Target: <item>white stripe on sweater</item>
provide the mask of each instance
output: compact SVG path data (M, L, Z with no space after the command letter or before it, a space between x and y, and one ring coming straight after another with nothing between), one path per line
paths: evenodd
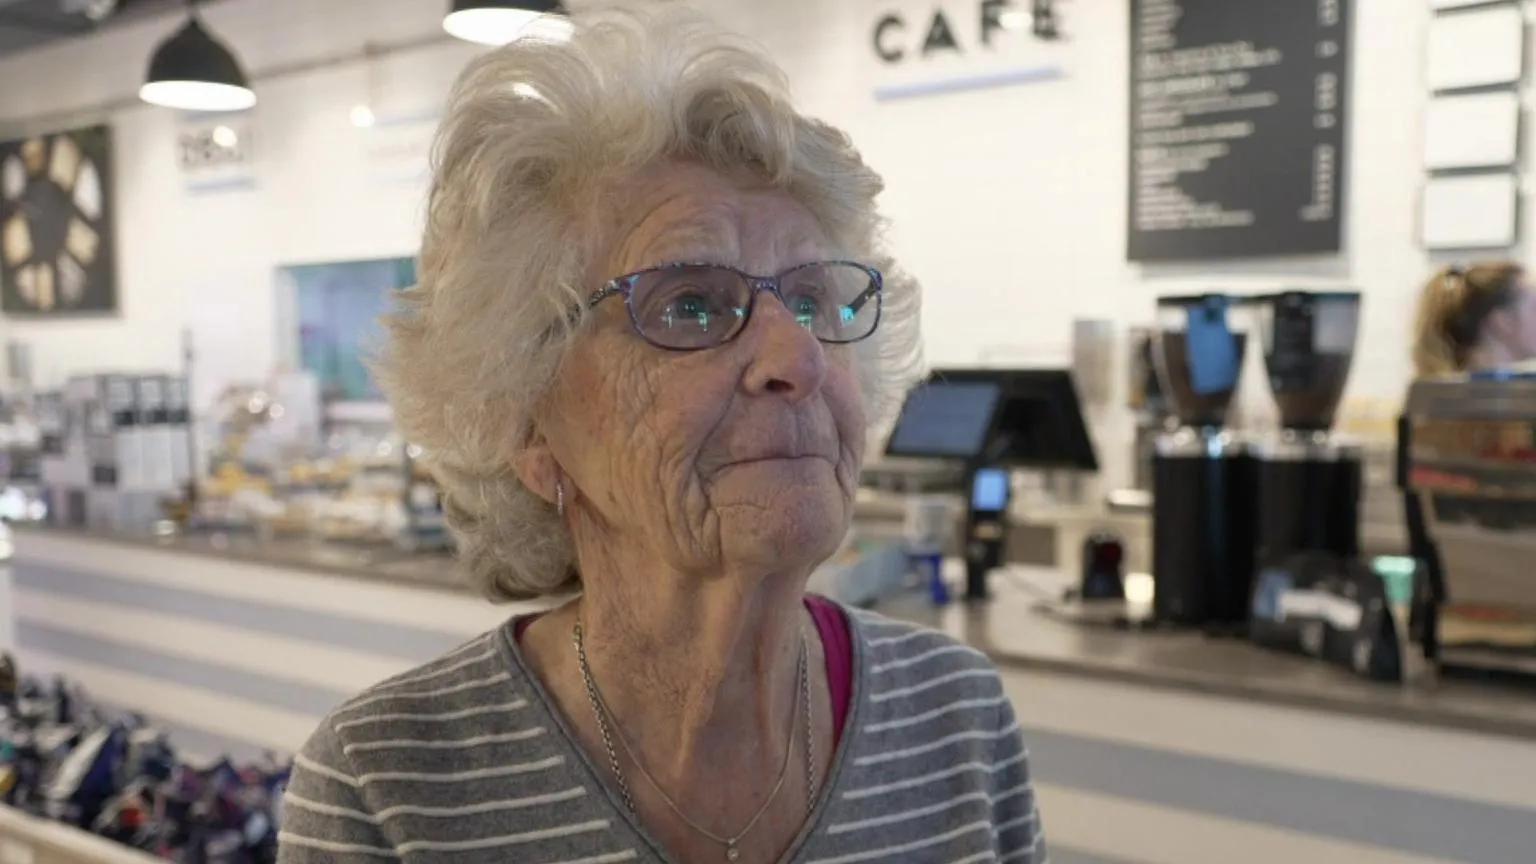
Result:
M957 700L925 712L894 720L868 724L863 728L866 733L883 732L906 728L928 722L952 713L973 708L993 708L1003 705L1007 700L1006 695L992 698Z
M895 688L875 693L869 697L871 702L877 703L914 695L956 681L971 678L997 678L997 672L989 667L979 669L964 669L938 676L910 686Z
M458 841L410 841L399 845L399 851L401 855L424 851L437 851L446 852L483 850L540 841L605 830L611 827L611 821L601 819L520 833Z
M880 647L898 644L922 637L939 637L943 636L936 631L928 630L917 630L897 636L890 636L869 639L867 644L872 647Z
M1043 844L1044 838L1043 833L1037 833L1029 847L1016 850L998 859L998 864L1004 864L1011 861L1021 861L1035 864L1034 856ZM1048 864L1048 861L1042 861L1037 864Z
M338 732L345 729L371 724L389 722L446 722L497 713L516 711L527 707L528 703L523 698L513 702L482 706L435 714L413 713L394 713L374 715L336 723L332 730Z
M495 778L540 772L565 764L566 759L561 754L537 761L456 772L440 773L397 771L378 772L361 775L357 780L360 785L384 782L452 783Z
M990 798L986 793L973 792L925 806L896 813L849 822L833 824L826 829L828 834L839 834L903 822L944 812L970 802L981 802L991 806Z
M381 702L397 700L430 699L483 688L510 681L512 676L506 672L501 672L482 679L473 680L433 690L398 692L392 687L353 700L340 708L339 713L349 712L356 709Z
M856 758L855 764L861 766L873 765L922 755L962 741L996 741L1019 733L1019 727L1016 721L1007 728L997 731L972 731L955 733L936 740L913 746Z
M842 795L845 799L856 800L924 786L960 774L972 771L994 773L1012 765L1025 761L1025 754L1021 752L1014 757L993 763L973 761L953 765L927 774L847 791Z
M294 766L304 771L323 777L350 787L356 788L359 784L357 779L345 773L314 761L302 754L294 756Z
M973 648L960 644L952 644L933 648L916 655L886 662L872 666L869 672L876 674L895 669L910 667L927 661L933 658L955 653L965 653L980 656Z
M621 862L633 860L638 856L634 849L628 849L621 852L564 860L553 864L617 864Z
M562 791L519 798L479 802L475 804L451 807L434 807L415 805L397 805L374 814L309 800L289 791L284 798L284 806L304 810L321 815L328 815L376 825L398 816L418 816L432 818L455 818L560 803L583 797L588 793L585 787L573 787Z
M480 802L475 804L452 807L432 807L416 805L398 805L387 808L377 815L381 821L400 816L419 816L433 818L451 818L513 810L564 802L583 797L589 793L585 787L573 787L562 791L519 798Z
M349 756L356 752L399 749L447 750L465 749L492 744L508 743L531 740L545 735L547 730L542 726L510 733L485 735L459 739L438 740L434 739L388 739L343 745L343 752Z
M438 662L453 661L447 665L389 680L363 693L364 696L382 690L408 684L420 683L441 678L480 662L490 660L497 655L494 647L463 659L456 659L470 647L477 647L487 640L481 639L471 643L459 651L444 658Z
M938 845L974 832L991 830L987 820L979 820L945 832L914 841L830 858L818 859L806 864L849 864L853 862L869 860L898 860L891 857Z

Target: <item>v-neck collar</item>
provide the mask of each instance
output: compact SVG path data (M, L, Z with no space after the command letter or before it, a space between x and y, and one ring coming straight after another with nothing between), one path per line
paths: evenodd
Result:
M679 864L647 830L628 808L576 736L568 721L540 679L527 664L516 634L518 622L533 616L521 615L509 619L499 630L497 636L500 652L515 676L506 686L515 686L520 677L537 698L537 707L562 738L565 745L576 757L590 784L602 792L615 825L622 825L663 864ZM831 765L815 806L791 845L779 859L779 864L793 864L819 829L831 804L841 793L850 760L849 753L858 734L864 709L865 665L865 642L862 622L845 605L829 600L836 606L847 623L852 653L849 705ZM821 639L820 628L815 628L816 636ZM823 644L824 656L829 647Z

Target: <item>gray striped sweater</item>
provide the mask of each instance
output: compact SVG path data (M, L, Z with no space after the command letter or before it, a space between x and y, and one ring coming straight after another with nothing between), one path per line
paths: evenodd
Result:
M284 803L279 864L400 860L408 862L662 862L670 860L630 817L603 774L578 745L523 664L510 622L431 663L370 689L333 712L301 750ZM1047 858L1019 726L996 671L982 654L937 632L858 611L848 611L854 654L853 689L844 733L818 804L786 860L808 864L852 864L867 861L1042 864Z

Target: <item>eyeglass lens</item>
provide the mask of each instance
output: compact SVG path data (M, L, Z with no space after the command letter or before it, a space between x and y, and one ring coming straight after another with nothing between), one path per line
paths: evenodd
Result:
M635 282L628 299L640 336L661 347L677 349L709 348L731 339L744 325L758 289L746 277L729 268L707 265L679 265L645 273ZM821 341L832 343L852 342L865 338L874 330L879 318L879 299L871 273L856 265L844 263L818 263L794 269L779 278L779 292L786 308Z

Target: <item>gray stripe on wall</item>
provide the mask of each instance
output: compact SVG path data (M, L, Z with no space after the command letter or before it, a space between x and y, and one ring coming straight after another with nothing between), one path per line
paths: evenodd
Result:
M1531 860L1536 844L1536 810L1529 810L1128 745L1110 741L1026 728L1032 760L1032 774L1040 781L1071 788L1153 803L1161 806L1406 852L1417 856L1480 864L1500 864Z
M16 622L16 643L23 660L28 651L43 651L58 657L84 662L103 668L114 669L248 701L318 719L353 695L311 685L158 651L63 629L22 618Z
M471 635L362 619L262 601L226 597L180 588L143 584L98 573L19 561L12 570L15 588L54 594L109 606L118 606L190 619L417 662L425 662L467 642Z
M1111 858L1095 855L1050 843L1049 821L1045 825L1046 834L1049 851L1049 864L1140 864L1125 859Z

